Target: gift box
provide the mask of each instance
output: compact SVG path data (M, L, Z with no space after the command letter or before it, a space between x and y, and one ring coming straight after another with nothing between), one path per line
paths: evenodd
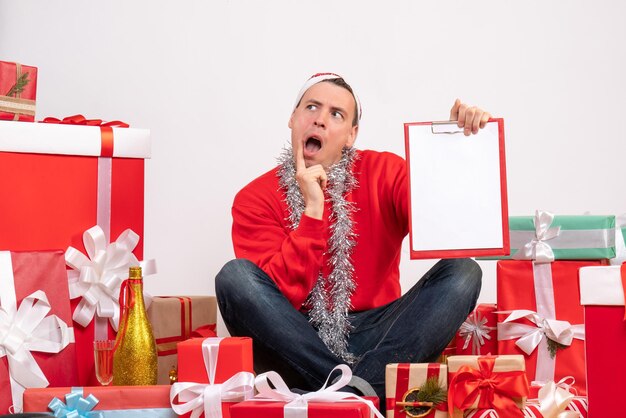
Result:
M218 416L221 412L222 418L229 418L231 406L238 402L251 398L254 394L254 379L252 361L252 340L247 337L234 337L224 338L210 337L208 338L194 338L178 343L179 365L178 382L173 384L170 394L171 407L180 415L184 417L195 416L200 417L208 409L212 411L213 416Z
M37 68L20 64L21 63L0 61L0 119L16 121L34 121L36 101L37 79Z
M615 242L616 254L615 258L610 260L610 265L620 265L626 261L626 212L616 217L616 233Z
M615 216L595 216L590 215L578 216L556 216L546 211L537 211L535 216L515 216L509 217L509 226L511 250L511 255L506 257L496 257L488 259L509 259L536 260L542 262L547 262L557 260L588 260L609 259L615 257Z
M106 386L84 387L58 387L42 389L28 389L24 394L24 412L52 413L59 410L58 416L94 416L97 412L101 413L100 418L114 418L118 417L131 418L143 418L149 416L163 418L178 418L176 414L171 408L169 402L170 385L160 385L156 386Z
M296 418L323 418L327 417L354 418L370 418L373 414L378 418L384 418L378 410L379 403L377 397L360 397L340 390L349 383L352 377L352 373L348 365L342 364L335 367L330 373L322 388L317 391L303 394L292 392L278 373L271 371L258 375L255 380L255 384L258 394L253 400L246 400L231 407L230 412L232 418L281 418L285 417ZM337 370L341 375L335 378ZM331 377L335 377L332 384L330 384Z
M526 360L526 370L529 380L538 382L557 381L571 375L575 380L575 388L582 397L586 395L586 387L584 341L585 337L583 309L579 301L578 272L579 268L594 265L600 265L601 261L558 261L551 263L536 263L529 261L506 260L497 262L497 303L499 311L512 312L511 314L499 314L498 333L498 354L523 354Z
M177 344L178 354L178 382L210 383L210 376L208 375L204 352L208 343L217 344L218 349L216 354L214 377L214 383L222 383L237 373L242 371L254 373L252 349L252 339L248 337L229 337L225 338L192 338Z
M352 402L308 402L305 417L310 418L371 418L371 409L367 404L357 401ZM284 414L285 402L275 402L248 400L236 404L230 408L230 418L284 418ZM377 397L363 397L372 403L377 409L379 405Z
M496 327L497 323L496 304L479 304L462 325L456 335L456 355L477 355L498 354L497 347L497 338Z
M39 123L19 123L0 121L0 201L12 203L0 206L0 248L23 250L65 249L71 246L83 250L83 234L96 224L103 230L90 239L102 249L115 237L122 237L120 243L133 242L133 256L142 259L143 242L137 238L143 236L144 184L144 159L150 156L149 131L143 129ZM97 385L93 370L93 340L115 337L113 328L106 329L107 317L97 325L76 325L78 360L80 366L78 383L82 385ZM71 302L74 314L83 299L78 297ZM113 304L117 296L107 285L107 291ZM128 237L127 229L133 230L133 237ZM104 316L113 314L108 309Z
M158 384L170 384L170 371L178 369L177 343L190 339L194 330L216 322L217 313L216 300L215 296L192 296L186 297L166 296L164 297L153 297L147 313L157 345L158 363Z
M570 413L562 418L588 418L588 403L586 397L575 397L564 410ZM524 418L561 418L562 416L551 414L543 415L540 405L533 400L529 400L522 412ZM497 412L492 409L481 409L469 411L464 415L464 418L500 418Z
M409 418L417 415L426 418L447 418L448 414L445 400L437 405L411 405L410 402L422 401L418 396L418 392L428 391L429 395L439 391L437 387L433 387L432 383L427 384L427 380L434 379L437 386L442 389L444 393L447 392L447 366L439 363L393 363L386 366L385 388L386 392L386 418ZM425 402L433 402L432 397Z
M448 358L448 379L449 383L448 398L449 412L453 418L463 417L463 411L475 409L494 409L503 416L510 418L523 416L521 411L524 407L528 393L528 382L525 372L525 363L522 355L499 355L497 356L452 356Z
M589 408L590 416L595 417L614 416L616 412L616 406L626 391L626 384L622 377L626 375L626 319L625 312L626 264L619 266L595 267L580 268L580 288L581 302L584 306L586 342L587 381Z
M12 203L0 206L0 248L9 248L16 251L65 249L69 246L83 248L83 232L95 225L101 225L107 238L116 237L129 228L143 237L144 179L144 159L150 156L149 130L142 129L36 123L16 123L0 120L0 201ZM133 253L141 260L144 245L140 242Z
M29 387L63 386L75 384L77 380L77 367L68 289L64 258L62 251L20 252L12 252L0 251L0 346L0 414L7 413L12 404L12 411L19 412L22 406L22 392Z

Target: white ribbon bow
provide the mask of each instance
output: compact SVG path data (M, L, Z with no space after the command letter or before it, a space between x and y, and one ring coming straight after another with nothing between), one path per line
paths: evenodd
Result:
M119 298L120 286L123 280L128 277L128 269L132 266L142 266L142 275L147 276L156 272L156 263L152 260L139 262L132 252L139 241L139 236L130 229L125 230L114 243L108 244L103 229L95 225L83 234L84 244L88 257L73 247L68 247L65 254L66 263L74 270L68 271L69 288L71 299L83 297L73 313L73 320L85 327L91 322L95 315L101 318L109 318L113 328L117 330L120 317Z
M240 402L250 398L254 395L254 375L249 372L239 372L221 384L215 384L215 380L220 342L223 338L211 337L205 339L202 344L203 357L209 382L208 384L189 382L178 382L173 384L170 393L170 403L174 411L179 415L191 412L191 418L199 418L204 411L204 418L222 418L222 402ZM179 401L185 402L180 404L174 402L177 396Z
M560 232L560 226L554 227L550 227L553 221L554 216L551 212L536 210L534 219L535 231L535 237L515 253L512 258L518 260L534 260L539 263L554 262L554 254L552 248L546 241L554 238L558 236Z
M239 372L221 384L205 384L189 382L178 382L173 384L170 393L170 401L172 409L180 416L191 411L191 418L199 418L203 412L206 418L222 418L222 406L221 402L239 402L253 397L254 383L254 375L249 372ZM180 399L192 399L182 404L175 403L175 399L178 395Z
M491 340L489 332L496 329L496 327L486 326L487 321L487 317L481 317L477 311L474 311L464 322L461 326L459 332L460 336L465 339L463 349L464 351L469 345L470 341L472 341L472 354L477 356L480 352L480 347L485 344L485 339Z
M569 392L577 396L578 392L576 388L573 386L575 383L575 378L572 376L567 376L555 383L556 387L560 388ZM551 381L544 382L538 381L532 381L530 385L532 387L537 387L541 388Z
M66 323L55 315L47 316L51 309L45 292L39 290L24 298L17 310L4 306L0 308L0 358L7 356L14 409L18 412L22 410L22 395L26 388L43 388L48 386L48 380L32 355L32 351L51 353L58 353L74 341L73 328L68 327Z
M254 399L256 401L278 401L287 402L284 408L284 418L306 418L308 413L308 402L361 402L367 404L370 410L370 417L375 416L379 418L384 418L371 401L347 392L338 392L339 389L345 386L350 382L352 375L350 368L346 365L341 364L335 367L320 390L304 394L300 394L292 392L278 373L271 371L258 375L255 381L255 385L259 393ZM335 370L339 370L341 374L340 378L334 383L327 387L328 381ZM274 389L270 386L270 382L276 388Z
M585 336L584 324L571 325L568 321L563 321L552 319L546 319L534 311L526 310L514 310L502 323L498 323L497 327L498 331L498 340L504 340L517 339L515 344L527 354L530 355L540 343L544 336L562 345L570 346L574 338L584 340ZM511 322L522 318L526 318L536 325L526 325L526 324Z
M554 381L549 381L539 390L538 399L540 406L539 408L544 418L580 418L580 413L573 411L566 411L566 409L574 397L574 395L568 391L557 386Z

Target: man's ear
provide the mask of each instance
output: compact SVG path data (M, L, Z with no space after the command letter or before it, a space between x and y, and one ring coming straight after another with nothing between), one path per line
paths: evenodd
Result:
M288 122L288 126L291 130L293 126L293 121L295 110L291 115Z
M347 147L349 148L353 146L356 140L358 132L358 125L356 125L351 128L351 133L349 138L346 144Z

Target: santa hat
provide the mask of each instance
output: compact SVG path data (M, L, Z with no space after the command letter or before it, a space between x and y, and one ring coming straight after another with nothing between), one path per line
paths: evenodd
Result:
M293 110L295 111L303 96L308 89L312 86L320 82L333 79L342 78L341 76L334 73L317 73L310 77L305 83L299 92L295 101ZM362 115L362 111L360 102L357 95L353 90L352 94L355 100L357 111L359 121Z

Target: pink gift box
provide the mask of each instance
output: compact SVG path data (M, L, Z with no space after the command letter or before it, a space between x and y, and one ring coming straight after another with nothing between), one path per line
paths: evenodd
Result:
M45 293L50 306L47 316L55 315L69 327L73 326L70 307L67 276L63 251L13 252L0 251L0 299L3 309L10 314L14 310L20 312L27 297L38 291ZM58 353L41 352L34 348L29 352L23 348L31 343L27 336L25 342L14 355L22 357L31 355L35 363L30 365L35 368L40 368L51 386L62 386L75 385L77 381L77 369L75 345L72 338L70 343ZM15 363L12 370L7 354L0 358L0 414L7 413L12 404L17 411L21 406L21 389L17 388L18 399L12 399L12 388L16 389L10 381L9 375L15 376L26 368L21 364ZM11 350L8 345L0 344L0 348L5 354ZM27 323L17 329L24 329L31 324ZM8 338L2 343L9 344ZM33 334L37 332L36 327Z

